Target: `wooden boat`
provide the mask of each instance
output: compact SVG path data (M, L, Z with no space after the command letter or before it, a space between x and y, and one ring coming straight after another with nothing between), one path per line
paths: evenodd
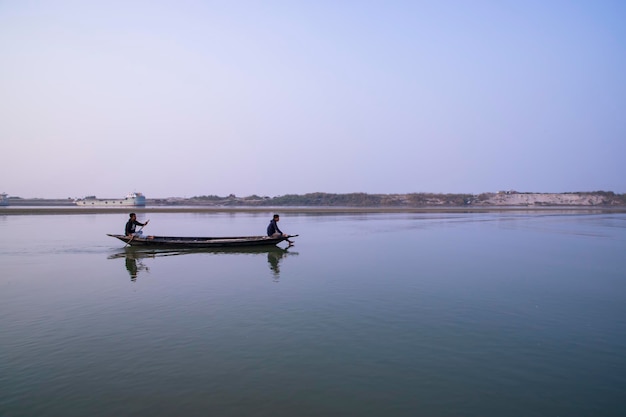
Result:
M254 247L275 245L298 235L293 235L277 237L263 236L227 237L183 237L161 236L132 237L116 234L107 234L108 236L116 238L129 245L135 247L174 248L218 248L241 247Z

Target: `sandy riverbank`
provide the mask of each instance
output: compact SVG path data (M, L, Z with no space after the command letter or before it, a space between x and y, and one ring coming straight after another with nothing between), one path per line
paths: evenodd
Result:
M16 206L0 207L0 216L11 215L60 215L111 214L117 213L126 214L131 212L140 213L272 213L315 214L381 213L476 213L499 212L518 212L537 213L541 212L602 213L626 213L626 206L516 206L502 206L444 207L440 206L430 207L282 207L212 207L192 206L187 207L175 206L136 207L117 208L64 206L60 207L38 207Z

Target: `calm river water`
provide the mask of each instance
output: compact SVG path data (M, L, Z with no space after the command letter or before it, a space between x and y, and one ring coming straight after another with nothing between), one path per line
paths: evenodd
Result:
M294 247L238 252L149 253L128 249L105 233L122 233L127 214L0 215L0 417L36 416L378 416L623 416L626 406L626 215L548 211L487 213L315 214L281 213L281 230L300 235ZM262 235L272 213L186 213L141 214L139 221L151 220L145 232L161 235Z

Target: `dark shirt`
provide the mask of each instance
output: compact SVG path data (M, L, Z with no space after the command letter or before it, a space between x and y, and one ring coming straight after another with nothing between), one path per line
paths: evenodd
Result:
M135 233L136 229L136 225L143 226L145 225L145 223L141 223L136 220L129 219L125 227L125 235L129 235Z
M267 228L267 234L268 236L272 236L275 233L281 233L282 235L282 231L278 228L277 222L273 219L272 219L269 224Z

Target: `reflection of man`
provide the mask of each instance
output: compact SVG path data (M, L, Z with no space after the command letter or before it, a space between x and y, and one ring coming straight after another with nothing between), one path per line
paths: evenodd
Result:
M136 261L133 257L127 256L126 257L126 268L128 271L133 282L136 280L138 271Z
M287 251L279 249L277 250L268 252L268 263L270 264L270 268L274 274L275 278L278 278L280 274L279 264L281 259L286 255Z
M125 262L126 268L130 276L132 282L135 282L139 271L145 271L149 272L149 268L142 263L141 259L137 262L137 256L134 252L130 251L126 251L125 258Z

